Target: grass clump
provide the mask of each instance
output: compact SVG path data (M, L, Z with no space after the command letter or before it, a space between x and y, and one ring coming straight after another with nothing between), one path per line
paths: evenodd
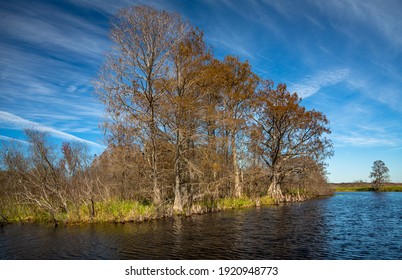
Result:
M260 205L263 206L267 206L274 205L276 204L274 199L270 196L267 195L260 198Z
M256 201L246 197L243 197L239 198L224 198L219 200L218 203L218 207L221 209L237 209L241 208L250 207L256 206Z
M228 209L237 209L251 207L267 206L274 205L276 204L275 200L271 197L267 195L265 196L260 197L254 198L256 199L246 197L236 198L224 198L219 200L217 204L219 208L223 210Z
M13 223L14 222L24 222L34 220L37 212L37 210L33 207L29 205L23 204L8 204L10 205L3 206L1 210L1 213L4 218L9 222Z
M138 221L142 221L146 219L151 219L156 217L156 208L151 204L147 204L141 203L137 201L125 200L111 200L104 202L99 202L95 204L96 220L100 222L121 222Z

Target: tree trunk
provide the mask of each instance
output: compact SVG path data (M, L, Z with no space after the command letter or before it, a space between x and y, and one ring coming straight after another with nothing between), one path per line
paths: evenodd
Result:
M182 173L181 166L180 162L181 158L180 144L182 140L181 133L180 129L177 129L176 136L176 140L175 163L174 167L175 177L174 198L173 210L178 213L182 213L185 205L186 203L185 191L185 187L183 186Z
M53 221L54 223L54 227L57 228L59 223L58 222L57 218L56 220L56 215L54 210L51 210L49 211L52 216Z
M7 220L5 216L0 213L0 218L1 216L2 220L0 220L0 226L2 229L3 225L7 224L8 221Z
M151 153L152 161L152 170L153 192L153 202L157 205L161 203L161 193L158 184L157 160L156 141L156 131L155 116L154 107L152 103L151 102L150 108L151 106L151 133L152 149Z
M283 199L283 195L280 186L279 175L274 173L274 174L272 177L271 183L268 190L268 195L272 197L275 200L280 201Z
M152 162L153 168L152 178L153 184L153 199L154 203L158 205L159 204L161 203L161 193L158 184L157 172L156 163L156 159L153 154L153 164ZM154 155L154 150L153 153Z
M241 197L242 195L242 187L240 181L240 171L238 165L237 156L237 152L235 140L235 134L233 131L232 136L231 143L233 160L234 184L234 196L237 197Z
M92 196L90 200L91 202L91 217L94 218L95 216L95 206L94 199Z
M179 167L179 160L178 156L176 156L175 167L175 181L174 196L174 200L173 211L181 213L183 210L183 202L181 190L180 170Z

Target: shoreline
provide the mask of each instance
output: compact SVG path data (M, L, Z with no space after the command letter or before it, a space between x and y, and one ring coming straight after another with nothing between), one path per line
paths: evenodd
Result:
M112 200L104 202L96 202L95 207L96 214L93 218L89 213L89 206L84 204L72 206L69 213L59 213L55 216L57 220L54 220L51 214L41 209L37 209L33 206L23 205L18 205L12 208L5 208L1 214L2 218L0 222L2 227L8 224L38 224L60 226L69 226L91 224L115 224L138 223L181 216L185 216L200 215L231 210L276 206L288 204L300 203L308 200L329 197L326 194L325 196L305 197L288 201L278 202L268 196L260 197L256 199L244 197L240 198L231 198L221 199L216 202L208 203L202 202L193 204L191 208L181 213L174 213L172 209L174 205L168 204L157 207L151 204L142 204L136 201L122 200Z
M9 205L1 210L0 223L2 227L7 224L28 223L44 224L51 225L74 225L98 223L118 223L122 224L127 223L138 223L167 218L172 218L175 216L184 216L199 215L233 209L241 209L253 207L268 206L272 206L278 204L270 197L266 196L259 199L254 199L245 197L239 198L228 198L209 203L205 202L194 203L191 208L181 213L174 213L172 204L162 204L157 207L152 204L146 204L131 200L127 200L111 199L107 201L95 203L95 214L93 217L90 213L89 205L85 204L71 204L67 213L57 213L54 217L48 212L31 205L20 205L22 204Z
M304 202L313 199L318 199L328 197L333 195L309 196L296 198L292 196L287 200L280 202L276 201L268 196L256 198L240 197L242 198L226 198L211 202L199 202L192 205L191 209L187 209L181 213L174 213L172 204L166 204L156 207L152 204L146 204L131 200L127 200L111 199L107 201L99 202L95 202L95 216L90 216L90 209L88 204L83 203L79 205L71 203L69 213L57 213L55 222L50 213L31 205L11 204L3 208L0 214L0 226L3 227L8 224L37 224L62 226L93 224L115 224L138 223L181 216L201 215L205 214L238 209L254 208L274 206ZM339 183L341 184L331 184L333 188L334 194L338 192L375 192L369 184ZM393 184L382 187L378 192L402 192L402 184Z
M335 192L362 192L366 191L375 192L372 187L369 183L332 183L334 184L330 184ZM402 192L402 183L394 183L390 184L386 184L377 191L378 192Z

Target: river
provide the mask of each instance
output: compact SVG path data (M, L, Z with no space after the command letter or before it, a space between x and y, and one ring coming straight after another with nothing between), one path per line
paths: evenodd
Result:
M392 192L388 193L357 192L353 193L338 193L328 198L312 200L301 203L269 207L227 211L189 217L180 217L137 224L94 224L54 228L35 224L17 224L4 226L0 231L0 259L348 259L402 259L402 193Z

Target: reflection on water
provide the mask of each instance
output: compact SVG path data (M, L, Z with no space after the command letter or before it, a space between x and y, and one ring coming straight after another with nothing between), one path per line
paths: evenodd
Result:
M60 227L56 229L49 227L28 224L22 225L9 225L0 230L0 259L402 259L402 193L365 193L339 193L333 197L296 204L255 209L237 210L190 217L180 217L137 224L106 224Z

